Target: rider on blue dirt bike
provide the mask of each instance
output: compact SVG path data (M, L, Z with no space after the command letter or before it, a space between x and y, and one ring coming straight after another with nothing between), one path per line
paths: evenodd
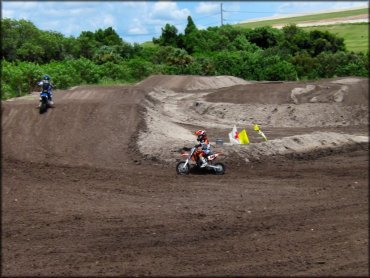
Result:
M48 75L44 75L42 80L37 83L39 84L37 85L42 86L42 92L40 93L47 93L49 102L50 105L54 105L53 98L52 90L55 86L51 83L51 79Z

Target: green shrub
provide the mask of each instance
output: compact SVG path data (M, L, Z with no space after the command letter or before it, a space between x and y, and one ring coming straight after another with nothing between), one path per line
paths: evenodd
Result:
M317 62L316 58L311 57L307 52L303 52L299 53L291 59L291 62L294 66L297 72L297 75L299 79L303 79L308 80L316 79L320 76L319 75L317 71Z
M10 62L3 60L2 63L2 72L1 76L2 90L2 100L11 97L22 96L38 88L37 83L42 77L42 71L38 65L30 62L19 62L21 61L14 62Z
M317 56L317 68L320 78L330 78L336 76L343 76L347 75L354 76L368 76L368 61L365 55L361 53L356 54L352 52L350 53L341 51L336 53L325 52L321 53Z
M266 67L264 71L265 80L273 81L286 80L296 80L297 78L297 73L293 65L286 61L277 61L279 62L273 64Z
M237 52L221 51L223 52L218 52L214 57L214 64L216 68L217 74L224 75L241 76L241 66L243 63L243 59L241 53L242 52Z
M101 72L100 67L92 62L92 61L85 58L79 58L81 59L73 60L66 60L67 64L67 66L73 68L74 71L77 72L75 83L82 83L93 84L98 82L101 76Z
M103 78L106 78L117 81L117 80L126 81L132 81L133 77L132 78L131 70L125 61L118 64L112 63L111 61L100 66L101 74Z
M133 58L128 61L127 64L131 72L132 77L136 80L141 80L147 77L151 74L155 72L153 64L141 58Z

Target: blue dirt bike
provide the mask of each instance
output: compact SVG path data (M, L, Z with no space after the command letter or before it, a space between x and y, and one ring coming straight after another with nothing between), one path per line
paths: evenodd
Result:
M44 91L40 93L40 98L39 113L42 114L46 112L49 107L51 107L51 106L48 93Z

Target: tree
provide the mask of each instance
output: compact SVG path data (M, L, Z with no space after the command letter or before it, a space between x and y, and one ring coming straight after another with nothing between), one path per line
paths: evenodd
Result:
M193 32L190 36L193 44L192 46L194 50L195 53L209 52L227 50L229 43L230 43L227 36L220 34L219 29L218 27L212 27L214 28L209 28L206 30L200 30L196 32Z
M161 28L162 32L162 33L159 39L153 39L153 42L160 45L165 46L170 46L177 47L177 41L178 37L177 33L178 31L176 27L174 25L166 24L164 28Z
M104 45L97 49L96 49L93 57L93 61L97 64L102 64L108 62L119 63L122 59L122 57L118 54L117 47L107 46L108 45Z
M79 46L78 48L80 49L80 57L84 57L88 59L92 59L94 55L95 51L96 47L97 49L98 44L95 39L94 34L93 32L87 31L83 31L77 39L77 42Z
M31 42L26 42L20 46L16 51L16 58L25 61L29 61L42 63L43 61L42 57L43 57L45 53L43 48L40 46Z
M338 51L345 51L345 47L344 40L343 38L339 38L335 35L330 33L327 31L323 32L318 30L312 30L309 35L312 42L312 52L314 56L316 56L323 52L329 51L330 52L334 53Z
M247 80L259 80L263 79L262 75L263 69L264 71L264 66L262 62L264 58L262 54L263 52L262 50L258 50L254 52L244 52L243 55L243 62L241 65L241 77Z
M2 45L2 58L12 61L19 59L34 61L38 59L37 55L42 52L41 47L37 42L40 35L40 32L32 22L26 20L22 20L2 19L1 29Z
M197 30L197 28L192 19L191 16L188 16L187 21L187 25L184 31L185 35L186 36Z
M312 47L311 39L310 38L309 33L298 27L294 24L290 24L290 25L285 26L282 28L284 40L278 45L282 48L287 49L291 52L290 53L294 55L294 54L303 50L306 50L311 51Z
M155 57L154 62L159 64L159 63L163 62L169 65L178 66L183 66L192 62L193 58L193 57L188 54L184 49L175 48L171 46L165 46L167 47L162 47L155 55Z
M145 78L150 75L153 71L153 64L140 58L133 58L128 61L127 64L131 72L132 77L136 80L140 80Z
M77 39L71 36L63 39L64 43L63 44L65 52L64 57L65 58L77 58L80 56L81 50L81 46Z
M63 35L56 32L44 31L42 32L41 32L38 40L38 44L42 47L44 51L44 55L42 57L44 63L50 62L52 60L62 60L64 59L66 54L65 51L64 41L65 39Z
M297 73L293 65L286 61L278 61L277 63L270 65L269 66L265 68L265 79L268 80L272 81L287 80L296 80L297 74Z
M282 39L282 32L279 30L275 28L269 27L259 27L252 30L247 34L247 36L248 40L253 43L260 47L265 49L271 47L276 46Z
M260 48L256 45L248 41L244 35L240 34L230 43L230 50L235 50L253 52L255 51Z
M109 27L104 30L100 29L99 28L96 32L95 30L94 37L95 39L100 45L113 46L122 44L123 41L122 40L112 27Z
M296 54L291 60L291 62L294 66L297 72L298 77L301 79L309 79L309 80L318 78L317 65L317 63L316 58L310 56L308 52L307 51L303 51L301 52Z
M214 60L215 66L218 74L224 75L241 76L241 66L243 63L243 59L241 53L236 51L232 52L228 51L222 51L220 52L219 52L215 55Z

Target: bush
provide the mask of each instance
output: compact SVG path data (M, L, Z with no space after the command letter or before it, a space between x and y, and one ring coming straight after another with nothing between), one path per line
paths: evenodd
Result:
M243 59L241 53L242 52L235 52L223 51L217 53L214 58L214 63L217 73L218 74L225 75L240 76L242 75L242 71L241 66L243 63Z
M247 38L250 42L255 44L259 47L264 49L278 45L279 42L282 41L283 37L283 33L281 30L267 26L263 27L258 27L254 29L249 31L247 35Z
M100 66L101 74L103 78L106 78L117 81L119 80L124 81L131 81L133 78L129 66L124 62L118 63L120 64L115 64L111 62L109 62Z
M262 67L262 62L261 62L263 58L262 55L262 51L258 51L256 52L244 52L243 55L243 62L241 66L241 77L247 80L261 80L262 77L263 79L261 65Z
M2 99L6 99L10 97L22 96L23 95L29 93L37 88L37 81L41 79L42 75L42 71L40 67L36 64L29 62L18 62L20 61L10 63L10 62L3 60L2 63L2 73L1 77L2 91Z
M369 61L367 56L362 53L347 53L343 64L339 65L338 66L335 72L336 76L357 76L368 77L368 65Z
M153 64L141 58L133 58L127 62L127 65L131 72L131 74L134 79L135 80L139 80L143 79L147 77L151 74L155 72Z
M297 72L298 78L300 79L304 79L309 80L316 79L320 76L319 75L317 71L317 60L309 55L307 52L303 52L299 53L291 59L291 62L294 66Z
M79 58L81 59L73 60L66 60L68 66L72 68L73 68L74 72L78 72L75 79L75 83L82 83L93 84L98 82L102 74L99 66L95 64L91 61L85 58Z
M365 55L353 53L349 53L341 51L336 53L325 52L321 53L317 56L317 68L320 78L330 78L336 76L343 76L347 75L356 76L368 76L368 61Z
M297 78L297 73L293 65L286 61L278 61L278 62L267 67L264 72L265 78L263 79L272 81L287 80L296 80Z

